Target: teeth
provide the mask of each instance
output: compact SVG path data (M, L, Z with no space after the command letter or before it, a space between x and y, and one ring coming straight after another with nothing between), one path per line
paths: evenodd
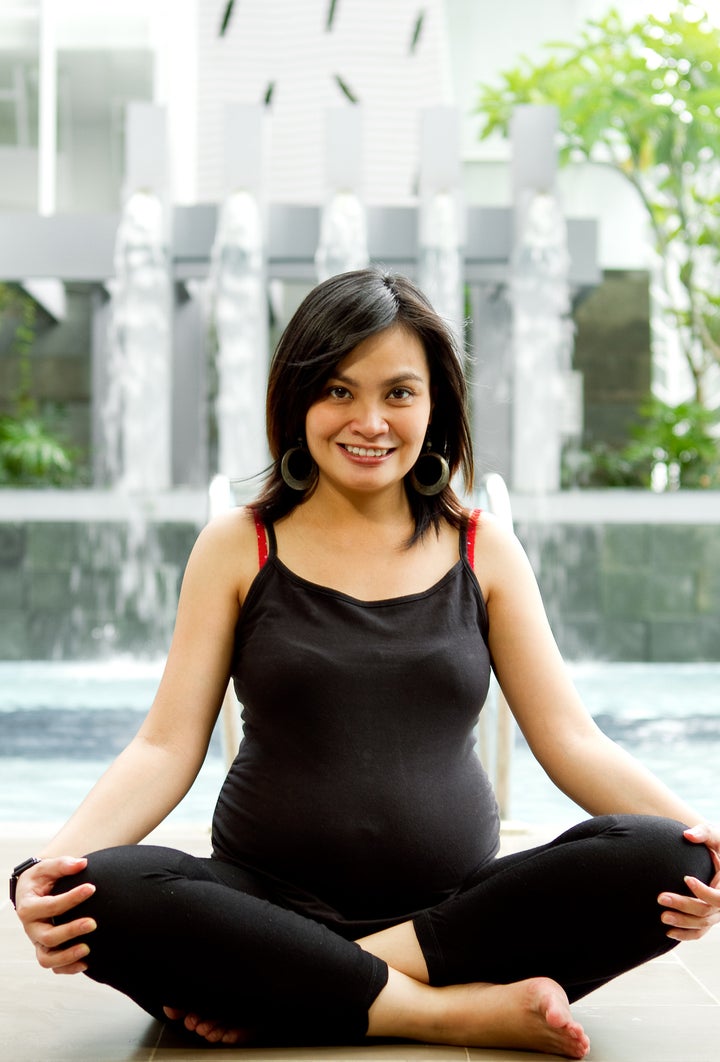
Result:
M389 452L389 448L383 449L367 448L349 445L345 444L345 449L350 453L354 455L363 457L367 456L372 457L381 457L385 455Z

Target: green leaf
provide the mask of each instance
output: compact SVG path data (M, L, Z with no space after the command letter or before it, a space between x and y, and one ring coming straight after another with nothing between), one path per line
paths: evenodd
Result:
M235 0L227 0L226 6L219 31L219 36L222 37L226 34L233 11Z
M417 49L421 37L424 24L425 15L425 11L423 8L419 13L415 21L409 47L409 54L414 54Z
M356 96L347 84L339 75L335 74L334 78L339 88L350 102L354 104L359 102Z

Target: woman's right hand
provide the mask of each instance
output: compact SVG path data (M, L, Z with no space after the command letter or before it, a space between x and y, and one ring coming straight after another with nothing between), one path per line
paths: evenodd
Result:
M95 892L95 885L84 883L63 893L53 895L53 889L59 879L81 872L87 865L86 858L61 857L42 859L39 863L25 871L17 881L16 898L16 911L26 933L35 948L38 962L44 968L59 974L72 974L84 972L88 967L84 961L90 950L86 943L68 946L73 939L93 932L97 925L93 919L85 917L55 925L52 919L65 914L85 901Z

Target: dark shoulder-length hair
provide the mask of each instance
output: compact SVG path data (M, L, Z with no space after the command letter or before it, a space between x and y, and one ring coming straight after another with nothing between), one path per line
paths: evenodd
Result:
M273 462L263 489L253 506L262 519L270 523L285 515L310 495L312 488L303 493L289 488L281 476L281 460L286 451L304 441L306 414L341 361L365 339L397 324L415 334L423 345L430 369L433 408L431 429L432 449L445 455L452 477L460 471L467 492L473 488L473 457L467 406L467 390L461 356L452 332L417 285L404 276L371 268L334 275L311 290L290 320L278 344L269 372L266 409L268 442ZM431 526L437 531L443 519L459 529L465 525L464 508L450 484L434 497L417 493L406 476L405 485L415 525L409 545L424 535Z

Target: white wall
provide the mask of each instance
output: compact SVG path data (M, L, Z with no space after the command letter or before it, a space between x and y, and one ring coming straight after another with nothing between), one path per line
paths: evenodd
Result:
M326 32L327 0L246 0L236 4L228 35L218 38L218 28L226 0L203 0L198 9L198 64L197 193L200 200L217 200L223 191L222 105L224 100L259 104L270 81L275 81L270 123L270 158L267 187L268 198L279 202L322 203L327 195L324 148L325 113L328 108L350 106L334 80L335 73L348 83L364 108L364 191L368 202L404 202L412 194L417 168L418 114L423 106L451 102L442 0L345 0L339 4L332 33ZM408 54L415 19L421 8L426 12L423 33L415 55Z

